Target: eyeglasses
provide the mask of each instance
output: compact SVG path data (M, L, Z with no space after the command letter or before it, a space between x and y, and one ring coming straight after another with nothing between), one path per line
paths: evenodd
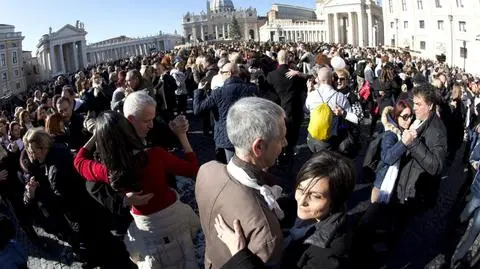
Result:
M346 78L344 77L339 77L335 79L338 81L342 81L340 82L346 81Z
M403 119L405 121L406 121L412 118L414 116L411 114L405 114L403 115L399 115L399 117Z

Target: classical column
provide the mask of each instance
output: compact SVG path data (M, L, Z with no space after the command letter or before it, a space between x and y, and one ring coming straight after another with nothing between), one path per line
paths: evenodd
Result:
M79 69L78 58L79 58L77 46L77 42L73 42L72 44L73 46L74 62L75 71L76 73Z
M63 44L61 44L59 45L60 63L61 71L62 73L66 73L64 58L63 53Z
M218 25L215 25L215 37L218 41L219 37L219 33L218 35L219 32Z
M335 43L339 43L339 25L338 14L336 13L334 13L334 21L333 25L334 37L334 41Z
M360 12L357 12L358 24L358 42L360 47L363 47L365 45L364 42L364 22L363 9L361 9Z
M204 29L203 24L200 24L201 39L203 41L205 38Z
M51 69L51 65L49 65L47 52L46 49L46 48L44 45L43 50L42 54L43 58L43 59L45 70L47 70L48 73L49 69L51 73L52 67Z
M49 59L51 67L51 71L53 75L54 74L59 70L57 70L56 61L55 50L54 48L55 46L51 44L49 50Z
M367 22L368 32L367 30L368 36L368 46L373 46L373 37L372 30L373 32L372 18L371 9L370 6L367 10Z
M222 27L223 39L227 38L226 37L226 29L225 24L222 24Z
M353 16L351 12L348 12L348 39L347 43L352 45L356 45L354 41L353 23Z
M192 37L191 41L194 43L196 43L197 38L197 34L196 27L195 24L192 28Z

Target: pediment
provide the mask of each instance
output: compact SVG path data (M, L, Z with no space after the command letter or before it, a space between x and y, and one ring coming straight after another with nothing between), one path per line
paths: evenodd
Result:
M60 39L67 38L75 36L85 36L86 34L85 30L77 28L71 25L68 24L66 25L57 31L53 34L53 39Z

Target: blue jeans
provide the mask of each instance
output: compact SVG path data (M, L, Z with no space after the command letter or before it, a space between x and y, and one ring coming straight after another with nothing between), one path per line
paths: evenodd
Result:
M480 198L472 197L471 201L467 204L463 212L461 213L460 218L462 222L466 220L473 214L471 226L469 225L464 235L461 240L458 244L455 251L454 255L452 257L452 264L464 258L470 248L473 244L476 238L480 232Z

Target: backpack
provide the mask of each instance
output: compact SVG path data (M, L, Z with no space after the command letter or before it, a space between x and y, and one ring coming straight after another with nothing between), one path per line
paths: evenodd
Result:
M364 158L362 167L363 169L363 178L365 182L373 182L375 179L377 170L380 162L381 156L381 142L383 137L383 133L377 135L369 144Z
M309 134L315 139L320 141L324 141L330 138L334 114L328 104L330 99L338 93L334 93L325 103L320 93L317 89L319 95L322 100L322 104L318 105L310 114L310 120L309 124L308 129Z
M380 160L381 148L381 143L383 135L379 134L372 140L370 142L367 149L364 159L363 164L363 168L368 168L374 171L376 170Z

